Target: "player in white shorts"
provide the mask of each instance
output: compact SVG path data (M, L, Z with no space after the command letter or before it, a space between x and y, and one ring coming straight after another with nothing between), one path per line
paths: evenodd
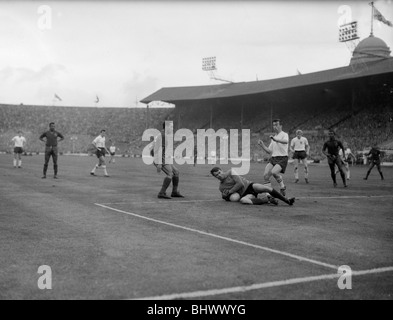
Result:
M105 139L106 131L102 129L100 135L95 138L92 143L95 147L97 149L96 153L99 163L95 165L93 169L90 174L94 177L96 169L101 168L104 170L105 177L109 177L106 167L105 156L106 153L109 153L105 145Z
M346 142L344 142L343 145L344 147L345 157L343 157L342 149L339 150L339 155L342 160L345 167L346 171L347 180L350 180L350 176L349 161L349 157L352 157L353 161L357 158L354 155ZM335 174L336 174L340 171L338 169L337 167Z
M24 151L23 149L26 142L26 141L25 137L22 136L22 132L20 131L18 131L18 135L11 139L13 140L11 140L14 144L14 148L13 153L14 151L14 157L13 164L14 168L19 167L17 168L22 168L22 164L21 155Z
M271 157L268 164L266 165L264 175L265 184L270 184L270 179L272 175L280 186L280 191L283 196L287 195L286 194L286 187L283 181L282 174L284 174L288 163L288 150L289 138L288 134L282 131L282 125L280 119L276 119L272 121L273 129L276 134L270 136L271 142L268 148L261 139L257 142L264 150L266 152L271 155Z
M308 168L307 157L309 154L310 147L307 138L303 137L303 133L302 130L297 130L296 133L296 137L291 140L290 149L292 153L293 151L294 167L295 183L299 183L299 178L298 167L300 163L304 163L304 176L306 183L309 183L308 178Z

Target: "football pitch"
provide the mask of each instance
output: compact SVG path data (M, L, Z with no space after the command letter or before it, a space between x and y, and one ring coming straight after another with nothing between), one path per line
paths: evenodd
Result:
M349 188L343 188L341 178L337 177L338 187L333 189L328 166L324 164L310 164L310 184L305 184L301 165L299 184L293 183L293 166L289 164L284 179L287 185L287 197L297 197L293 207L281 202L276 206L270 205L250 206L226 202L221 199L218 189L218 181L208 174L213 165L180 165L180 191L185 195L184 199L161 200L156 197L165 174L157 174L155 167L145 165L140 158L116 158L116 163L107 165L110 178L105 178L102 171L97 170L97 176L90 176L89 172L97 161L95 157L59 156L59 180L54 180L51 161L47 180L41 180L44 156L23 157L23 169L12 168L12 155L0 155L0 299L216 299L220 300L301 299L393 299L393 167L382 167L385 178L382 182L375 167L367 181L363 180L367 166L352 166ZM38 286L41 275L37 269L44 264L52 270L52 286L50 290L42 290ZM261 183L265 163L252 163L248 179ZM338 270L340 266L348 266L346 276L344 283ZM346 289L339 289L339 282L346 284ZM222 165L222 169L229 169L230 165Z

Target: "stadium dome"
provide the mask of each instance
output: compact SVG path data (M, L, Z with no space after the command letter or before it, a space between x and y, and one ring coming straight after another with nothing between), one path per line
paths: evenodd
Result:
M358 63L371 62L382 60L390 57L391 50L383 40L370 34L368 38L364 39L358 44L353 53L350 63L350 65Z

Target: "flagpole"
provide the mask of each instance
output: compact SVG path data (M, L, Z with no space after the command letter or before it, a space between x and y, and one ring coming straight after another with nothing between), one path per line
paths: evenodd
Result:
M373 27L374 11L374 2L371 2L372 9L371 20L371 32L370 36L373 36Z

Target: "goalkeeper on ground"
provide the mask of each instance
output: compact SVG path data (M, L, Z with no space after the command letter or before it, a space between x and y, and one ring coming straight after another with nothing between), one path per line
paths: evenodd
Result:
M276 190L269 186L251 182L244 178L236 174L235 170L231 169L225 172L220 167L214 167L211 171L212 176L220 180L219 189L224 200L234 202L240 202L243 204L258 205L267 203L278 204L277 198L290 205L293 205L295 198L288 199ZM258 194L262 193L267 193L268 195L263 199L258 198Z

